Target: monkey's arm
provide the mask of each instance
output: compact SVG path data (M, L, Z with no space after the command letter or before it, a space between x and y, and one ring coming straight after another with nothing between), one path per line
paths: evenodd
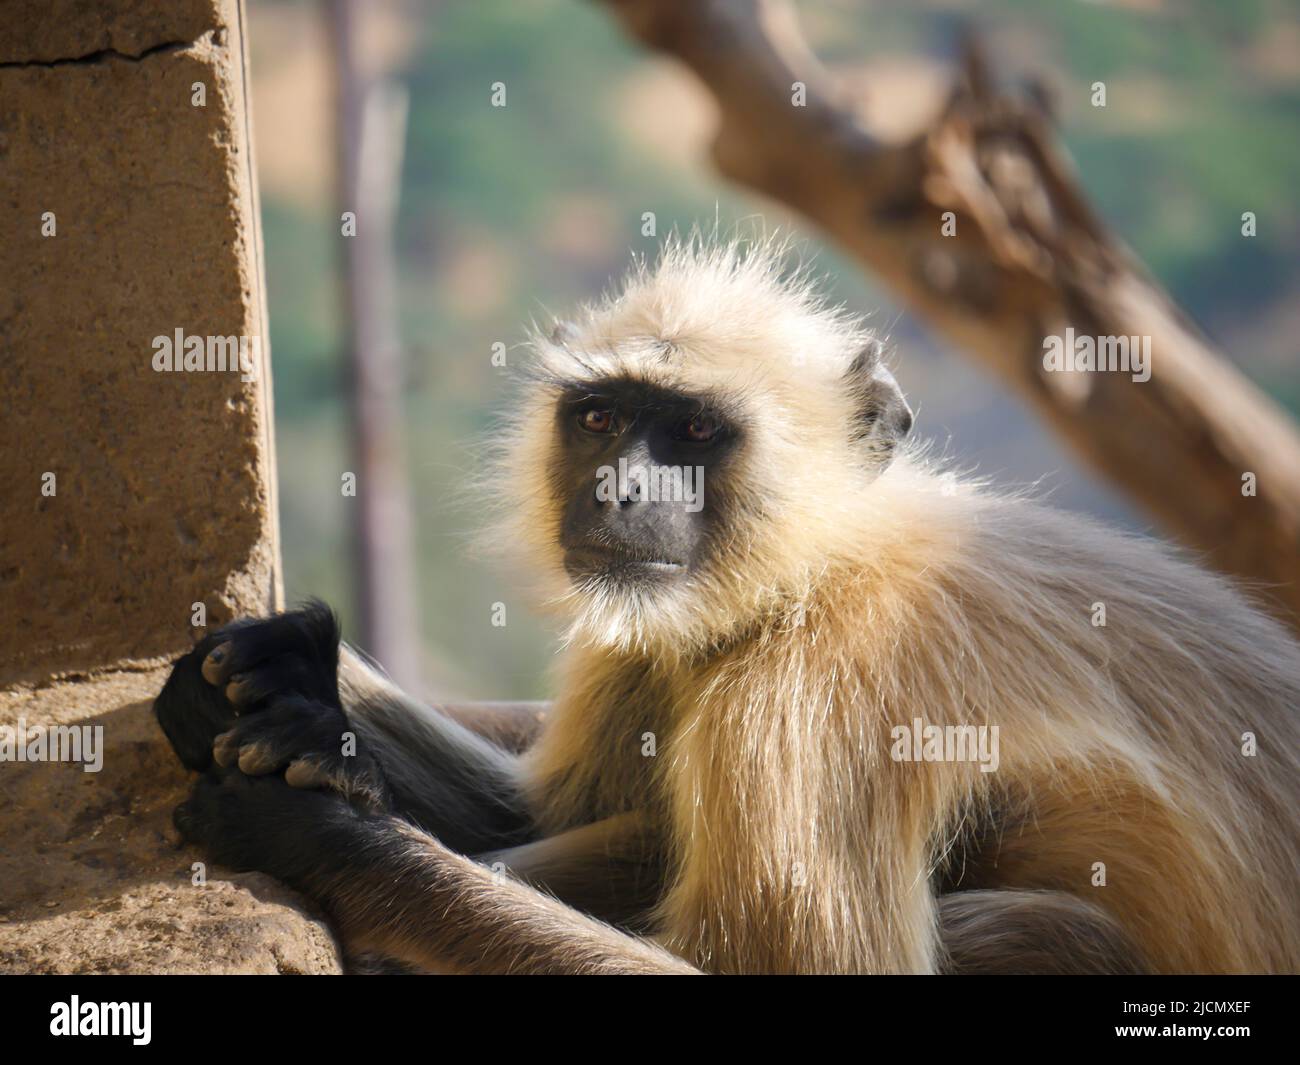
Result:
M509 704L488 704L477 731L456 718L475 719L473 708L459 706L457 716L428 707L411 697L345 645L341 648L337 692L362 746L376 753L392 793L392 811L418 824L454 850L467 854L516 845L533 836L532 820L523 797L518 759L509 746L526 736L534 720L540 728L540 711L534 707L516 712Z
M250 776L283 772L290 785L305 788L330 788L370 808L398 813L420 824L451 848L469 854L516 845L532 838L532 823L522 795L516 756L456 721L413 700L348 649L341 658L337 623L327 606L315 602L300 610L268 618L239 621L211 635L178 661L155 705L156 715L182 761L191 769L236 765ZM517 734L525 729L522 715L515 715Z
M466 810L462 797L468 793L518 794L518 761L512 756L529 748L544 723L546 703L455 704L434 710L409 697L347 645L340 645L339 694L354 725L378 751L396 798L394 810L432 831L439 840L492 869L502 869L587 914L623 926L636 927L659 898L663 879L662 839L646 813L627 813L549 837L511 846L505 838L491 850L465 845L465 825L491 823L481 807ZM456 784L449 808L447 791L434 785Z
M688 964L650 943L625 934L569 908L538 891L453 852L405 822L386 815L365 815L334 794L292 788L275 776L252 778L228 769L204 776L190 801L177 809L176 824L186 837L205 844L217 862L239 869L256 869L273 875L320 901L332 915L351 949L376 951L427 969L482 973L637 974L695 972Z
M518 783L519 763L507 747L527 745L543 719L540 704L451 707L448 715L413 700L338 639L334 618L322 604L288 614L237 623L209 636L177 664L154 708L183 762L192 769L237 766L246 774L260 777L283 770L291 786L331 789L374 811L397 813L430 831L444 846L505 868L582 909L628 924L655 902L660 874L659 848L645 819L629 815L562 834L550 842L528 844L533 828Z

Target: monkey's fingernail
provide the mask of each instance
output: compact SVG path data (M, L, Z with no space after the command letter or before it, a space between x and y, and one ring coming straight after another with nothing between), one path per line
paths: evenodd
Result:
M234 739L234 732L230 731L219 735L214 739L213 750L214 759L221 767L227 767L234 762L238 749Z
M325 786L328 782L328 777L315 762L299 759L292 762L285 773L285 780L291 787L300 788L313 788Z
M225 661L230 649L230 643L226 642L213 649L206 657L201 668L202 675L209 683L216 684L220 683L221 677L221 664Z
M242 698L244 693L242 687L247 678L245 674L235 674L229 680L224 690L225 698L232 703L238 702Z
M241 772L246 775L251 776L263 775L272 771L278 766L271 752L260 744L252 744L243 746L239 751L238 765Z

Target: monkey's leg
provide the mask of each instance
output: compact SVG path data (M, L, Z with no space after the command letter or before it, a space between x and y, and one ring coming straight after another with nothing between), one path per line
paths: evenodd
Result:
M484 702L439 704L438 710L472 731L512 754L523 754L534 744L544 727L550 704L542 701L522 702Z
M255 869L276 877L319 901L334 918L351 953L374 951L429 970L487 973L626 974L693 973L691 966L655 945L617 931L524 884L455 853L403 821L390 816L365 816L334 794L292 788L278 777L252 778L231 770L203 777L188 803L177 809L177 826L186 837L203 843L216 861L237 869Z
M610 923L640 931L648 931L646 916L660 898L664 881L663 837L645 812L629 812L516 847L480 855L475 859L495 872L504 869L517 878L552 895L576 909Z
M426 712L435 712L447 717L509 753L522 755L536 740L544 726L550 703L540 701L482 701L476 702L441 704L434 709L421 706ZM393 699L393 692L400 692L392 682L348 644L340 644L340 692L345 710L363 714L375 703Z
M984 974L1078 975L1139 974L1148 971L1141 956L1119 924L1100 907L1081 898L1057 891L975 890L942 895L938 900L940 934L946 958L941 958L942 972L961 975Z

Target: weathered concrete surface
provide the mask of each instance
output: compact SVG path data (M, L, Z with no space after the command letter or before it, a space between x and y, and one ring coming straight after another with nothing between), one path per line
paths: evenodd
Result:
M205 869L205 884L193 883L200 854L181 845L171 822L171 810L187 794L190 782L154 721L150 702L167 675L166 667L143 671L111 673L0 694L0 727L51 725L102 727L102 769L93 773L72 762L1 762L0 771L0 972L329 973L341 971L338 953L325 922L290 891L262 876L231 876L217 867Z
M225 24L222 0L171 0L159 3L132 0L19 0L4 5L4 25L0 27L0 63L68 61L108 50L133 57L164 43L189 43Z
M157 373L153 367L155 336L265 337L259 242L250 164L237 3L75 4L58 28L58 7L32 1L0 23L0 54L49 54L54 41L78 55L95 44L71 40L83 31L145 56L137 61L108 55L85 62L0 66L0 431L0 685L170 653L189 643L192 604L205 603L210 625L238 613L263 612L276 600L277 574L268 368L258 364L250 382L236 372ZM202 33L190 43L150 52L146 29L171 43L178 31ZM206 87L206 106L192 104L196 82ZM46 28L30 44L23 35L35 22ZM55 236L41 235L47 212L52 212Z
M264 877L226 877L216 868L195 885L195 853L178 845L170 815L190 784L153 719L150 704L166 676L166 657L190 645L194 603L205 604L209 628L236 614L265 612L279 603L270 383L265 348L248 381L238 372L155 373L155 336L265 337L265 307L246 101L246 66L238 0L22 0L5 5L0 25L0 910L0 972L339 972L339 957L327 927L298 898ZM79 763L6 759L5 733L22 724L102 727L103 770L87 774ZM205 87L205 106L196 106L195 84Z

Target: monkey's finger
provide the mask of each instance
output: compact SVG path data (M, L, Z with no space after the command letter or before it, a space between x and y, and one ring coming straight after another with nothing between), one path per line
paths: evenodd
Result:
M222 768L238 764L239 771L247 775L256 776L274 772L288 764L294 757L322 750L322 745L337 742L333 737L341 722L332 718L330 709L302 699L283 699L259 713L239 719L230 730L216 737L213 746L213 758Z
M228 733L223 736L219 745L214 745L214 761L224 769L237 765L240 772L248 776L259 776L274 772L283 766L291 756L280 749L266 742L242 742Z
M214 761L224 768L234 764L238 757L239 745L239 739L236 731L231 730L215 736L212 752Z
M332 614L321 604L312 604L300 610L265 618L239 620L214 633L215 644L204 659L201 671L205 681L218 687L225 687L234 675L245 673L267 662L296 659L313 679L320 673L332 690L337 657L338 629Z
M373 810L382 810L388 807L388 792L381 779L364 768L350 764L356 760L337 756L320 755L300 758L293 761L286 770L284 780L292 787L311 790L330 790L353 802Z
M322 688L321 681L310 663L297 656L281 656L228 676L224 691L227 701L238 711L251 710L275 696L290 693L309 694Z
M239 751L238 766L241 772L249 776L261 776L278 770L284 763L285 755L273 746L263 743L253 743L242 746Z
M341 790L339 776L335 768L327 766L324 759L316 756L298 758L291 762L285 772L285 781L292 787L306 789L324 789Z
M277 736L268 732L253 735L235 728L216 737L213 746L213 760L224 769L237 765L240 771L247 775L261 775L272 772L284 766L301 746L296 745L292 736Z
M245 619L233 623L216 634L217 642L205 658L201 670L204 679L216 687L225 687L234 676L275 657L300 650L301 641L292 628L283 623L283 615L267 619Z
M230 641L224 641L211 650L202 663L201 672L204 679L215 686L219 686L223 681L225 673L223 666L230 658L231 645Z

